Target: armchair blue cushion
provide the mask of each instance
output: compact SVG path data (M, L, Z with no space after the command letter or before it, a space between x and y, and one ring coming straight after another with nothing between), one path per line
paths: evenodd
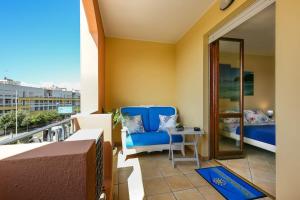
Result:
M159 127L160 122L159 115L163 115L170 116L176 114L176 109L173 107L149 107L149 118L150 130L153 131L157 131Z
M144 133L134 133L127 136L126 141L126 147L128 148L145 146L154 145L169 144L170 140L170 138L167 132L148 132ZM182 142L182 138L183 139L181 135L176 135L172 136L172 141L175 142Z
M162 131L158 132L159 125L160 121L159 119L159 115L165 115L170 116L176 114L176 108L172 107L158 107L152 106L154 107L124 107L120 109L122 115L128 115L132 116L137 115L141 115L142 117L144 127L145 131L144 133L136 133L128 134L122 138L123 147L126 146L126 148L142 147L156 145L168 145L170 141L170 138L167 132ZM172 136L172 140L179 143L183 141L182 135L175 135L177 136Z
M121 108L121 114L123 115L127 115L131 116L140 115L142 116L143 125L146 132L150 131L149 118L149 108L145 107L125 107Z

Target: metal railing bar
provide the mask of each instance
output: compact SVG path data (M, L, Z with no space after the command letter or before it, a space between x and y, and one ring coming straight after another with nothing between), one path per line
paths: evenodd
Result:
M37 133L41 132L47 129L49 129L55 126L61 125L73 120L74 119L76 118L72 117L67 119L66 119L59 122L53 123L43 127L39 128L36 129L28 132L22 133L17 135L12 138L7 139L0 141L0 145L2 145L9 144L24 138L32 136Z

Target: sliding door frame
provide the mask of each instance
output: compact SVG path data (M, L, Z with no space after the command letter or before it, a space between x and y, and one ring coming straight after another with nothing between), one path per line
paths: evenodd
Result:
M244 144L243 140L244 136L244 122L243 118L244 114L244 39L228 38L223 37L211 43L209 49L210 47L210 158L219 158L223 159L230 158L240 158L244 156ZM240 84L239 109L239 113L219 113L219 90L220 86L219 57L219 40L225 41L240 42L240 56L239 54L240 64L239 68L240 70ZM240 151L220 151L219 146L220 137L219 130L219 118L240 118L240 139L239 143Z
M215 144L214 145L215 140L214 129L212 125L214 122L214 117L213 113L215 113L215 110L213 108L213 102L214 95L216 91L213 90L211 86L214 86L215 83L212 76L214 72L212 64L214 59L216 59L216 56L214 56L215 51L211 49L214 45L213 43L218 39L237 27L263 10L277 1L275 0L257 0L234 18L225 24L220 28L211 34L210 34L208 38L209 58L209 78L210 78L209 82L210 86L209 87L210 91L209 100L210 104L209 129L209 134L210 132L209 139L209 159L215 158L215 148L214 150Z

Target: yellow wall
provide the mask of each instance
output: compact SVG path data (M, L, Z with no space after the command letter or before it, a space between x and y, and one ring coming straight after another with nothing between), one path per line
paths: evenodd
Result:
M208 72L208 34L212 32L218 28L233 17L250 4L254 0L240 0L234 2L231 7L224 11L220 11L218 2L215 3L206 13L183 37L176 45L176 73L177 89L176 93L177 97L177 104L184 124L203 127L206 132L208 132L209 93L208 88L209 88L208 79L209 81ZM205 157L208 156L208 134L206 137L202 137L200 149L201 155Z
M106 84L109 88L110 94L107 95L107 109L117 108L122 106L141 105L175 105L175 46L170 44L162 44L158 43L109 38L106 41L106 74L108 78Z
M276 89L276 118L277 122L276 137L277 144L276 165L276 174L277 186L276 184L277 199L281 200L296 199L300 199L300 175L299 171L300 167L300 157L299 153L300 131L299 127L300 119L299 115L300 111L299 102L300 104L300 53L300 28L299 24L300 14L299 10L300 6L300 1L296 0L277 0L276 7Z
M256 108L261 109L265 111L269 109L275 110L275 56L265 56L249 55L245 55L245 70L248 71L254 72L254 96L245 96L245 108L248 109Z
M111 39L107 40L106 84L108 95L106 102L109 107L127 105L156 103L175 104L175 99L183 121L188 125L204 127L208 132L208 93L208 35L242 10L254 0L236 0L229 9L224 12L219 10L217 1L205 14L183 37L176 45L176 70L174 70L174 47L170 45L164 45L153 43ZM275 61L276 83L275 91L276 97L276 118L277 122L276 133L277 139L276 168L276 191L277 199L300 199L299 185L300 175L299 145L300 137L299 131L300 95L299 91L300 69L300 61L299 57L300 47L300 29L298 25L300 17L300 0L277 0L276 7L276 57ZM203 137L201 151L202 156L208 156L208 139ZM152 85L153 80L148 82L149 77L159 80L161 85L167 84L157 91L158 84ZM162 78L171 73L167 79ZM145 85L149 93L145 93ZM171 84L176 82L176 88ZM125 79L129 79L130 85ZM176 89L176 93L171 92Z
M124 106L153 105L170 105L175 106L175 45L122 39L108 38L106 40L106 96L106 110L109 111L112 109ZM119 126L113 133L113 140L117 143L121 142Z
M245 109L260 109L264 111L271 109L275 110L275 56L249 55L245 55L244 59L244 63L245 71L250 71L254 73L254 96L244 96ZM236 60L232 54L228 53L222 53L220 56L221 63L226 64L231 64L232 67L237 65L234 63ZM224 99L219 106L225 109L232 109L236 106L238 106L238 102L231 102L230 99Z
M278 200L293 199L300 199L299 185L300 175L298 171L300 169L299 148L300 135L299 132L300 95L299 91L300 69L300 61L299 57L300 47L300 27L298 26L300 17L299 6L300 8L300 1L296 0L276 0L276 49L275 68L276 122L276 139L277 143L276 164L276 195ZM218 11L218 3L214 4L207 12L179 42L176 46L176 70L177 92L177 105L186 124L197 125L204 126L205 130L208 131L208 58L207 35L214 30L252 2L252 0L239 0L234 2L230 9L224 12ZM208 143L205 137L202 141L201 155L208 155Z

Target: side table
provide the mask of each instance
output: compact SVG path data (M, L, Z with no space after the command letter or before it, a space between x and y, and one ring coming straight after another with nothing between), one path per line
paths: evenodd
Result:
M170 137L170 138L169 159L172 160L172 164L174 168L175 166L175 162L186 161L195 161L197 165L198 169L200 166L198 154L198 145L199 137L204 134L202 130L198 131L195 131L194 128L190 127L185 127L183 131L177 131L176 128L174 128L168 129L168 133ZM180 158L178 158L174 157L174 145L177 145L181 143L174 143L172 140L172 136L174 135L181 135L183 139L182 144L184 149L184 146L192 146L194 149L194 155L191 157L184 156ZM187 135L191 135L193 136L193 140L190 142L186 142L185 140L185 136Z

